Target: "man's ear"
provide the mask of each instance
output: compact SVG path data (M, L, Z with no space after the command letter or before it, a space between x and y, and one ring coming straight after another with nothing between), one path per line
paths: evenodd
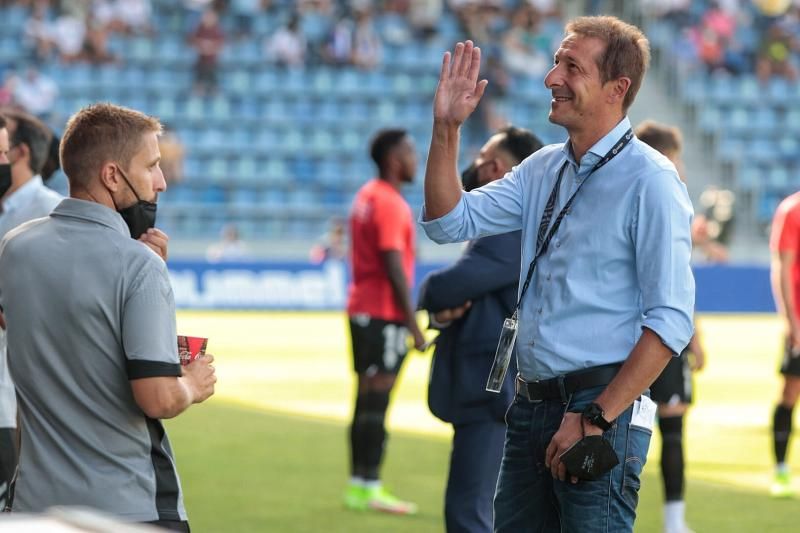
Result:
M28 161L29 163L31 154L30 152L30 148L27 143L21 143L15 146L19 153L19 159Z
M606 83L610 90L608 91L607 102L613 104L622 103L631 85L631 79L626 77L622 77L615 80L611 80Z
M121 188L121 174L118 172L116 163L107 162L101 167L100 174L100 178L103 185L111 191L116 192Z

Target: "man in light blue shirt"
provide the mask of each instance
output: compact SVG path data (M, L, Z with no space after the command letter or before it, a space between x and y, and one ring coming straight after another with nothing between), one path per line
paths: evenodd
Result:
M666 158L632 136L626 113L640 86L649 61L649 42L638 29L611 17L583 17L570 22L545 83L552 92L550 121L567 128L568 142L543 148L499 180L469 193L462 193L456 172L460 124L473 112L488 82L478 80L481 52L469 42L457 44L452 59L446 52L434 104L434 128L425 181L425 207L421 216L424 230L436 242L453 242L522 229L518 350L518 393L507 415L508 426L504 456L495 499L495 531L632 531L638 497L639 478L647 453L656 409L644 393L672 357L680 353L691 339L694 284L689 264L691 203L673 165ZM537 250L543 250L531 275L528 290L524 288Z

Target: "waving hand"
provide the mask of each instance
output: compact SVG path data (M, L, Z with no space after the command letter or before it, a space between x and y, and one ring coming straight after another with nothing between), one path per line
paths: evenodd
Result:
M434 120L447 124L458 126L463 123L476 108L488 84L488 80L478 81L481 53L480 48L474 46L473 42L468 40L464 43L460 42L456 45L451 64L451 55L449 51L444 54L440 78L434 100Z

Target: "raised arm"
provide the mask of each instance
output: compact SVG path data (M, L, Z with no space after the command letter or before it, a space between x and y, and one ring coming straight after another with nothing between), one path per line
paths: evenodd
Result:
M432 138L427 162L424 186L425 202L425 220L433 220L450 212L461 199L462 189L457 170L459 135L460 126L471 114L478 104L488 83L487 79L478 81L481 51L470 40L456 45L451 64L451 55L449 51L444 54L440 76L434 100L434 117Z

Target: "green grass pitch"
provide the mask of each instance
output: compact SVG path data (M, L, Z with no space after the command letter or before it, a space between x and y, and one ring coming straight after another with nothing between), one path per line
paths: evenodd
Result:
M345 511L340 502L348 473L346 426L352 400L352 376L345 316L340 313L179 312L178 333L210 337L208 351L215 354L219 380L216 395L204 405L195 406L167 425L176 454L193 532L443 532L442 505L448 460L450 429L427 412L425 396L430 354L410 354L396 388L389 417L390 436L383 472L384 481L394 492L419 504L418 516L402 517ZM773 316L702 316L699 323L708 356L708 367L696 377L696 402L687 419L687 509L689 524L698 532L781 532L799 529L800 500L776 501L768 497L772 458L769 425L780 382L776 371L780 346L780 322ZM661 532L661 488L658 465L660 442L654 437L644 475L636 532ZM800 438L796 437L789 455L797 477L800 481Z

